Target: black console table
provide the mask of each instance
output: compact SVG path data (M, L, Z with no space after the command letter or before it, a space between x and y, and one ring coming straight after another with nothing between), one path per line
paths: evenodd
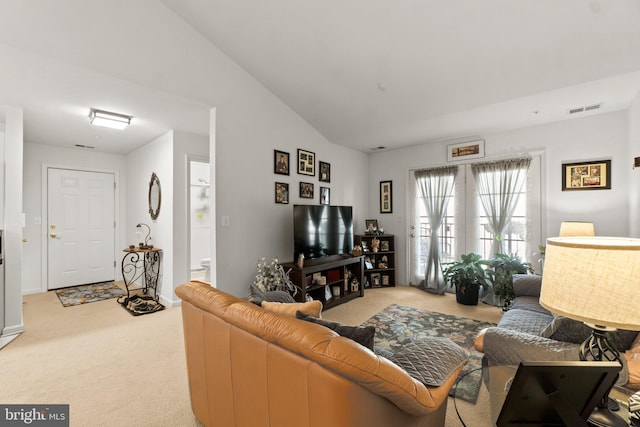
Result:
M157 248L145 248L135 247L123 249L124 255L121 266L122 274L127 292L127 301L131 296L131 292L135 290L142 290L144 294L148 294L149 290L153 290L153 296L156 301L160 300L157 290L161 260L161 254L162 250ZM141 280L142 283L137 283Z

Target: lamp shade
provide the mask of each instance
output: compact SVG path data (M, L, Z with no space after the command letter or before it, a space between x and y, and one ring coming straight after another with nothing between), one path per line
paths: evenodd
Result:
M559 237L547 239L544 271L540 299L541 305L553 313L591 324L621 329L640 330L640 308L637 304L640 300L640 239L609 237L584 237Z
M566 221L561 223L559 235L560 237L579 236L595 236L595 229L594 224L590 222L570 221Z

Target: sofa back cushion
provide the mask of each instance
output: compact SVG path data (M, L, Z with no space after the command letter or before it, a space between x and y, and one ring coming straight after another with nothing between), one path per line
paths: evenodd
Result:
M538 275L528 274L514 274L512 277L513 288L515 296L528 296L539 297L541 288L542 280L542 276Z
M542 331L541 336L559 341L568 342L576 344L581 344L592 334L592 328L580 321L561 316L556 316L550 324ZM617 330L607 334L612 343L621 353L630 348L638 333L637 331L621 330Z

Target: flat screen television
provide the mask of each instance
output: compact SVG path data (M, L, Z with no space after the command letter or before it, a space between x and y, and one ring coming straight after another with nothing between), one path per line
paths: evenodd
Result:
M619 362L556 361L551 362L521 362L511 385L497 421L497 427L516 426L538 427L561 426L587 426L587 420L596 406L613 385L620 369Z
M298 254L303 254L306 259L320 258L333 255L347 254L351 252L353 247L353 215L351 206L309 205L294 205L294 260L298 259Z

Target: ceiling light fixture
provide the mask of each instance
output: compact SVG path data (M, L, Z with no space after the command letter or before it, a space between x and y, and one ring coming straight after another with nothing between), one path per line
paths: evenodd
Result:
M125 115L92 108L89 113L89 119L92 124L98 126L107 127L121 130L126 128L130 124L132 117Z

